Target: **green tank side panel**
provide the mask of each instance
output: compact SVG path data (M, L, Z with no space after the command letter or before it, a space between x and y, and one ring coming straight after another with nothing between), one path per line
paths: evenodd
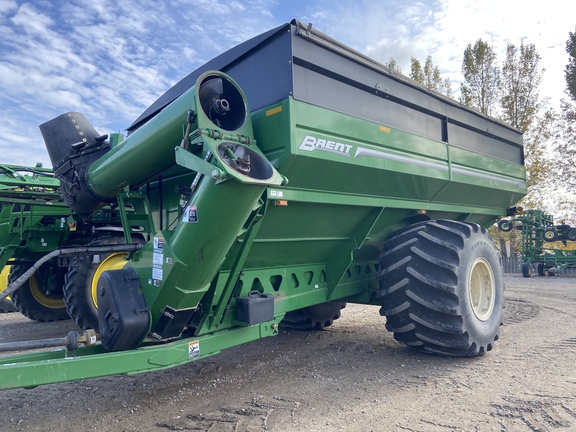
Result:
M519 200L526 193L525 174L523 166L458 147L457 143L448 143L425 138L396 129L293 100L287 99L281 103L259 111L253 115L256 138L266 155L290 181L288 188L352 195L356 197L376 197L414 202L414 208L425 208L430 204L462 206L463 212L471 213L479 207L501 212Z
M288 99L253 114L255 135L259 146L279 172L290 180L287 186L268 188L268 198L276 204L269 206L244 268L252 269L298 265L339 263L338 272L346 270L346 260L338 255L347 255L348 264L358 258L375 259L389 234L405 226L426 219L447 219L472 221L488 227L525 193L525 174L523 166L451 145L293 100ZM233 257L240 246L237 242L228 256ZM232 260L224 262L223 270L229 270ZM363 232L362 226L371 223L370 232Z

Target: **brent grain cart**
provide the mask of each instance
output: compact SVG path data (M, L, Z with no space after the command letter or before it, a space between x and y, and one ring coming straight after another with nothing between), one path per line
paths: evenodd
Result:
M527 192L520 132L427 89L295 20L243 43L204 65L172 88L134 122L126 139L111 149L80 113L67 113L40 126L66 201L76 213L88 215L105 205L137 196L147 204L123 216L125 237L130 240L131 220L152 217L156 231L146 244L123 260L101 268L95 285L98 308L98 332L72 333L59 341L68 349L1 359L0 387L7 388L166 368L209 356L229 347L277 334L279 325L317 330L332 324L346 302L379 305L387 327L398 340L421 351L452 356L482 356L494 346L502 319L503 281L497 253L483 226L490 226Z

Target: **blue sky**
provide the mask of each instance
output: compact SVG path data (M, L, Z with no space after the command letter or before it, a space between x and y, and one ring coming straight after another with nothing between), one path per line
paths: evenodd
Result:
M430 54L443 75L452 79L455 94L459 86L462 55L467 45L482 37L495 48L501 63L507 42L519 45L521 40L535 44L546 69L540 95L550 97L553 105L557 105L565 86L563 71L568 58L564 50L569 31L576 29L576 2L552 0L545 3L513 0L427 0L423 1L357 0L228 0L0 0L0 163L33 165L38 162L51 166L37 125L68 111L81 111L100 133L123 132L140 113L171 86L197 67L229 48L267 30L297 18L383 63L394 57L407 75L411 55L423 60Z

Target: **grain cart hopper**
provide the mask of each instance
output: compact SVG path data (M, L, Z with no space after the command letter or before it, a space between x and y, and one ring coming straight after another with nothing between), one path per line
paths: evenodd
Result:
M88 214L108 202L120 202L134 195L148 204L124 216L126 237L133 221L151 215L157 232L136 254L102 267L96 283L99 333L71 334L54 343L66 344L67 349L0 359L0 387L9 388L122 373L135 373L171 367L214 354L229 347L277 334L279 324L306 329L327 327L338 317L345 301L378 305L396 339L424 352L457 356L479 356L492 348L502 319L503 283L497 254L483 226L491 225L526 193L521 133L429 90L295 20L249 40L214 59L175 85L134 122L126 139L111 150L100 145L102 139L88 126L90 140L71 133L84 117L70 112L41 126L68 203L77 213Z

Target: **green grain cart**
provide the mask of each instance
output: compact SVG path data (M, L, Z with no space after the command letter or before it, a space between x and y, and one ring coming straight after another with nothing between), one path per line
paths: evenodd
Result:
M149 217L156 227L147 242L126 258L100 267L95 284L98 312L98 328L80 335L72 333L58 341L68 349L0 359L0 388L21 387L123 373L135 373L171 367L215 354L224 349L278 333L279 325L305 329L321 329L333 323L346 302L378 305L388 328L398 340L421 351L450 356L482 356L494 346L502 319L503 281L497 253L483 226L490 226L527 192L520 132L427 89L296 20L254 38L217 57L175 85L136 120L124 141L112 148L79 113L68 113L40 126L66 201L75 212L85 216L108 204L136 198L143 203L122 214L126 243L134 243L129 232Z

